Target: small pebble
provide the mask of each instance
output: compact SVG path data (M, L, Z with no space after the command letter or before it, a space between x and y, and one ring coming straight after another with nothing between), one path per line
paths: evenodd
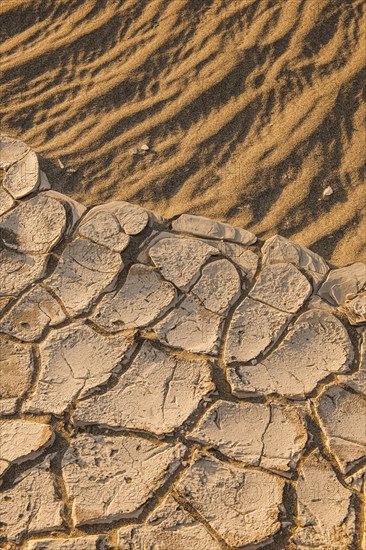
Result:
M65 167L64 163L61 161L62 160L58 158L57 161L58 159L58 163L61 169L64 169Z
M66 173L71 174L76 173L77 171L77 169L71 168L70 168L66 170Z
M132 150L132 154L135 155L139 154L138 153L138 149L137 148L133 148Z
M141 146L141 150L146 151L150 150L149 149L149 146L146 144L145 144Z
M329 185L328 187L324 189L323 193L323 197L331 196L333 194L333 190Z

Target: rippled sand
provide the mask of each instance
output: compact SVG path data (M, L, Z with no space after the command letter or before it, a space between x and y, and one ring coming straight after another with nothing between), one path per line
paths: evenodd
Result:
M285 0L141 1L4 0L0 6L2 47L1 132L21 138L42 155L53 186L89 205L112 199L126 199L153 209L168 217L188 211L244 226L264 238L278 232L319 252L336 265L366 258L365 113L365 2L360 0ZM59 157L66 166L77 168L76 174L68 174L56 163ZM322 191L330 185L335 193L323 200ZM139 150L142 144L149 144L149 152ZM140 153L133 156L131 149L138 148Z

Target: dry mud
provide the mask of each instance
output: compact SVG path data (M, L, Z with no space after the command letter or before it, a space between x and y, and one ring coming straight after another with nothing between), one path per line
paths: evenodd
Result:
M38 157L23 143L1 136L0 166L6 171L1 192L0 239L0 545L7 550L148 550L284 549L355 550L365 549L366 429L366 265L360 261L341 268L332 268L316 253L277 234L264 242L246 229L188 214L169 221L133 203L116 201L89 208L50 188L46 175L39 170Z
M363 0L214 0L199 2L184 0L86 0L3 0L0 5L2 73L2 132L23 139L52 162L46 167L52 186L89 206L110 200L130 200L168 217L187 212L203 215L250 229L263 239L278 233L311 248L339 267L366 257L365 162L365 4ZM66 166L79 170L69 174L56 163L59 157ZM334 193L323 200L322 193L329 185ZM139 148L146 143L151 148L145 152Z

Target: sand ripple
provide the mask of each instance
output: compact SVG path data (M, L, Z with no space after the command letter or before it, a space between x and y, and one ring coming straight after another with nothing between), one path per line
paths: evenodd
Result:
M2 86L1 131L18 136L44 155L53 186L88 204L114 199L131 200L170 217L188 211L240 224L264 238L278 232L319 252L337 265L366 258L365 120L365 2L360 0L214 0L203 2L184 0L90 0L82 2L73 0L3 0L0 7L1 29ZM79 168L75 174L67 174L55 163L60 156L66 165ZM132 155L131 149L148 143L150 151ZM330 185L335 193L323 201L322 191Z

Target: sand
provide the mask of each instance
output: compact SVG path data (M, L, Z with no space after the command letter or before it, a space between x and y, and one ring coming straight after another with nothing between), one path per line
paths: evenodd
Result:
M7 169L3 193L11 192L18 202L0 217L0 492L0 546L6 550L119 550L157 548L161 550L265 548L294 550L310 548L346 550L360 547L365 538L366 442L366 265L360 262L331 270L321 256L278 235L262 243L251 232L189 213L168 221L139 206L122 201L106 203L88 210L64 194L44 189L45 175L39 174L37 156L23 144L0 137L1 158ZM23 179L16 177L20 167L28 168Z
M244 227L263 239L279 233L319 253L336 266L366 258L365 101L362 87L365 80L365 6L362 0L286 0L217 0L193 3L188 0L146 1L3 0L0 7L2 45L1 132L21 139L42 155L52 186L89 206L109 200L129 200L169 217L187 212L206 216ZM77 173L68 173L57 164L59 157L66 167L77 168ZM324 200L321 193L330 185L334 193ZM141 151L142 144L149 145L149 151Z

